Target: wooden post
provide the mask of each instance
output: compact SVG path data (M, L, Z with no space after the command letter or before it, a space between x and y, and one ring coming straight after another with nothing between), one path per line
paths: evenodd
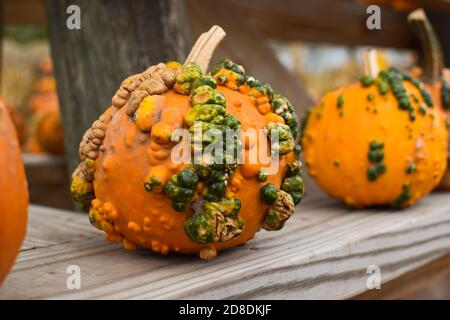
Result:
M83 0L46 0L45 4L47 16L52 54L54 62L63 123L65 132L65 142L69 171L73 170L79 161L78 148L82 135L103 110L111 105L111 99L124 77L143 71L148 67L159 62L171 60L184 61L188 50L187 27L185 21L184 2L176 0L155 0L151 1L141 0L126 1L118 0L99 1ZM71 15L65 12L70 5L78 5L81 10L81 29L69 30L66 25L66 20Z

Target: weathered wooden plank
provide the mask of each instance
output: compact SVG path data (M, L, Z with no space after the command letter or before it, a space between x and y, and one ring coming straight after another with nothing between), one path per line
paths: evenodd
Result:
M263 34L268 38L281 40L332 43L344 45L367 45L402 48L416 48L414 37L406 21L407 10L399 11L390 6L388 1L324 0L305 0L301 1L291 0L278 1L266 0L228 0L227 5L230 12L238 12L244 15L248 23L256 30ZM438 24L447 23L440 28L444 37L448 24L448 17L450 10L450 5L448 1L432 0L411 2L411 7L424 7L431 15L440 14L441 18L433 17L432 22ZM367 15L366 10L369 4L381 4L382 30L369 30L366 26Z
M356 45L366 44L387 46L410 47L415 45L404 19L405 13L397 12L391 7L380 1L362 1L348 0L344 1L324 0L304 1L286 0L282 1L264 0L226 0L227 12L234 12L238 11L246 16L254 28L271 38L278 39L320 42L330 41L335 43ZM5 25L32 25L45 26L47 22L43 0L3 0ZM363 30L366 5L380 3L383 5L383 25L387 32L370 34ZM438 12L450 12L450 2L443 0L421 0L411 4L414 7L423 7ZM323 30L334 23L333 33L323 34ZM210 14L205 9L204 14ZM358 29L353 28L357 24Z
M87 218L85 214L79 213L68 214L61 214L61 210L34 205L31 205L27 230L27 235L22 247L21 251L27 251L38 248L46 247L50 245L61 244L66 242L75 241L82 239L91 238L95 237L95 232L90 226L85 223Z
M269 38L282 40L315 42L351 45L370 45L390 47L410 48L414 46L414 40L406 22L407 12L400 12L388 7L382 7L382 30L370 30L366 28L366 20L368 16L366 10L368 4L352 0L343 0L339 1L329 0L304 0L300 1L292 0L277 1L267 0L229 0L229 10L243 12L249 24Z
M2 0L3 5L4 9L4 15L5 25L33 25L44 26L46 22L45 16L44 1L42 0Z
M407 273L406 274L383 285L381 289L368 291L352 298L356 300L378 300L382 299L386 300L401 299L410 299L414 300L431 299L448 299L450 296L450 255L447 255L423 266Z
M69 177L66 164L66 160L63 156L59 156L44 154L24 154L23 157L29 190L30 196L30 203L66 209L74 209L74 205L69 190Z
M73 170L78 162L78 146L83 133L104 110L111 105L111 98L124 78L135 73L141 72L150 66L163 61L184 59L188 49L187 40L187 27L184 21L184 2L175 0L165 1L161 0L149 1L142 0L126 1L116 0L102 1L80 0L48 0L46 4L51 47L57 81L63 124L65 132L65 143L69 170ZM79 5L81 12L81 30L69 30L66 26L67 15L66 10L69 5Z
M222 252L213 262L203 262L196 257L178 255L160 256L145 250L127 252L118 245L105 242L102 235L90 226L85 216L65 211L32 206L30 210L31 224L38 227L27 236L42 241L48 239L59 244L51 244L21 252L14 269L0 290L0 298L32 298L95 299L118 298L124 299L203 298L274 298L278 299L297 298L347 298L366 291L367 267L371 265L379 265L383 283L450 252L450 211L448 207L449 194L436 193L424 199L414 207L403 211L360 210L352 212L331 199L313 196L299 207L292 219L282 231L274 233L261 232L247 245ZM81 267L82 290L66 290L66 269L71 263ZM57 233L56 239L48 237ZM44 231L39 235L38 228ZM44 220L48 225L42 227Z
M23 156L24 164L29 167L32 168L43 168L41 167L45 165L48 166L63 166L65 165L65 161L64 156L53 155L47 154L37 154L25 153L21 156Z

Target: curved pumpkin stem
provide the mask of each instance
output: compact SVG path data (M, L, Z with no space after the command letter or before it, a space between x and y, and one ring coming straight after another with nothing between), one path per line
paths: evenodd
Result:
M200 35L188 56L185 63L194 62L198 64L201 69L203 73L206 73L209 65L209 63L216 48L223 39L225 38L226 34L224 30L219 26L215 25L210 28L209 31Z
M364 75L371 76L372 78L376 78L377 77L380 70L377 57L377 50L375 49L368 49L370 50L366 50L363 54L363 59Z
M444 64L442 50L439 40L436 35L433 28L426 15L423 9L416 9L408 15L408 21L417 35L421 45L424 66L423 67L423 77L426 82L431 83L440 80Z

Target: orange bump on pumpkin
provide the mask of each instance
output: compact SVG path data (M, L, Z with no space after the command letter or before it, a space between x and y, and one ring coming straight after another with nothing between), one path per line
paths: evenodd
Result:
M16 133L9 115L6 109L4 102L0 100L0 284L2 283L12 266L18 253L25 235L27 219L28 197L28 192L24 168Z

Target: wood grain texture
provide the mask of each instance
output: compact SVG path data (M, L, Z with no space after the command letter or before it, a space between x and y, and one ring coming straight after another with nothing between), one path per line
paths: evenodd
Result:
M161 256L145 250L127 252L119 245L106 242L101 233L90 227L86 216L70 212L35 206L30 206L30 225L26 242L13 270L0 290L0 298L93 299L165 299L169 298L218 299L240 298L245 299L308 299L312 298L333 299L349 298L365 291L368 276L366 272L368 265L379 265L383 284L450 252L450 221L449 194L436 193L424 199L413 208L401 211L369 210L351 211L331 199L320 196L312 196L299 206L296 213L283 230L276 232L260 232L255 239L245 245L222 252L211 262L202 261L196 257L176 255ZM67 277L66 268L73 263L81 267L82 288L78 290L67 290L65 286Z
M377 299L390 300L394 299L421 300L426 300L433 299L437 300L450 299L450 255L446 255L406 274L383 285L381 290L371 290L351 298L357 300L372 300Z
M231 7L245 14L249 24L269 38L282 40L345 44L346 45L368 45L409 48L414 46L414 41L406 20L407 13L396 11L388 7L382 7L382 30L369 30L366 26L366 20L369 15L365 13L368 4L353 0L304 0L300 1L292 0L277 1L267 0L229 0Z
M152 1L140 0L127 1L117 0L47 0L46 7L51 47L58 87L58 91L65 134L65 141L69 170L73 170L78 162L78 146L83 133L102 112L111 105L111 99L123 79L128 76L142 71L150 66L163 61L184 59L188 51L187 34L187 26L184 20L184 2L176 0L156 0ZM70 5L78 5L81 10L81 30L69 30L66 26L67 13L66 8Z

